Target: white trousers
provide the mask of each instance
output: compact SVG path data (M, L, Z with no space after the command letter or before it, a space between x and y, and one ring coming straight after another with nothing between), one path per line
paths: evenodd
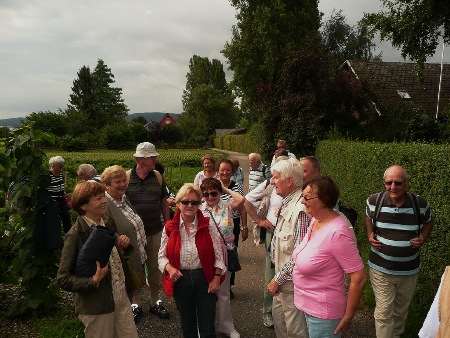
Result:
M231 272L227 271L225 275L225 279L221 285L220 284L220 289L218 295L218 307L219 325L218 330L223 333L228 334L234 330L233 318L232 317L230 299L230 282Z

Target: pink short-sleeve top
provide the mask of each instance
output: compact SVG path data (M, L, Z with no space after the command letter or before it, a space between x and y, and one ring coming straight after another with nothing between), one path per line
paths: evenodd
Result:
M345 314L347 297L344 281L344 273L351 273L361 270L364 266L358 251L354 237L346 220L339 215L311 236L312 226L308 228L307 234L302 241L293 252L293 257L295 264L293 272L294 294L294 303L297 308L312 316L323 319L340 319ZM316 221L313 217L311 225Z

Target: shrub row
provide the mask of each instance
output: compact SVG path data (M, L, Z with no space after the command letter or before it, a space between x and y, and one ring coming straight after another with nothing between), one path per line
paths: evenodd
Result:
M331 176L337 183L341 191L341 198L344 203L355 208L358 212L358 226L360 230L357 234L359 246L363 257L367 259L370 246L365 236L365 200L371 194L384 190L383 175L386 168L394 164L404 165L410 176L410 191L425 197L430 204L435 221L435 225L431 236L421 250L422 269L408 319L407 326L408 331L417 333L431 304L440 281L441 276L446 265L450 265L450 233L447 228L450 223L450 164L450 147L446 145L431 145L415 143L395 143L383 144L379 143L340 141L323 141L319 143L316 153L321 162L322 173Z

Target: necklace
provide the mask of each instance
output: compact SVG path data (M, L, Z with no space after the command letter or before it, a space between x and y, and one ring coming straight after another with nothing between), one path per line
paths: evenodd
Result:
M316 219L317 223L320 224L324 224L327 219L332 215L332 211L329 211L328 215L323 219L322 220Z

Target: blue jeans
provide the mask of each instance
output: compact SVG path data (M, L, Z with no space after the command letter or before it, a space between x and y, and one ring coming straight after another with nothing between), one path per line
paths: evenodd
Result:
M341 319L333 319L331 320L318 318L305 313L306 320L309 334L309 338L340 338L343 332L339 331L337 335L334 335L334 331L338 325Z
M217 294L212 293L208 293L208 284L202 269L196 269L194 270L181 270L183 276L174 284L174 299L181 318L181 326L184 338L198 338L198 332L201 338L216 338L215 326L216 304Z

